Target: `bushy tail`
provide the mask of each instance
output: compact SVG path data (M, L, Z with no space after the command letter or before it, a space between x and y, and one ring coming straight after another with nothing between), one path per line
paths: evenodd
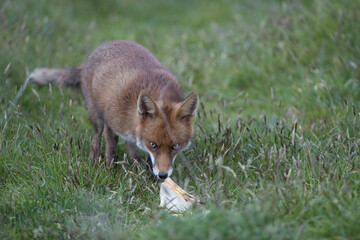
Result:
M50 84L54 84L59 85L63 87L69 87L76 88L80 87L81 77L82 65L77 66L69 68L60 69L56 68L38 68L33 71L30 75L29 77L31 82L39 86L42 86Z

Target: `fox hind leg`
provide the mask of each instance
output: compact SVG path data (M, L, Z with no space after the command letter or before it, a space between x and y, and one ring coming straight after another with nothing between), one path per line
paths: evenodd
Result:
M89 112L90 120L90 121L93 127L93 133L91 142L90 147L90 152L89 157L90 161L92 161L94 165L96 164L96 160L99 156L101 151L101 145L102 135L104 128L104 123L102 119L102 118L92 115Z
M117 159L118 159L117 152L118 137L106 123L105 125L105 129L104 129L106 144L106 167L109 168L116 163Z

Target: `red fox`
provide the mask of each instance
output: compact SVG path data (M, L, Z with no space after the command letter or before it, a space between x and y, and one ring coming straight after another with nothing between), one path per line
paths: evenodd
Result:
M34 84L41 86L49 84L57 84L64 87L80 87L84 97L90 121L93 128L93 133L90 148L90 159L94 160L100 156L102 133L104 132L106 143L106 166L110 167L117 158L117 150L118 136L124 139L129 155L140 162L141 158L138 152L136 146L143 150L147 153L147 160L155 175L163 180L172 174L175 157L179 152L184 150L190 145L193 134L193 127L199 100L198 93L194 92L184 99L182 88L179 82L169 69L162 64L149 50L134 42L119 40L104 43L93 52L85 63L75 67L62 69L50 68L39 68L34 70L29 77Z

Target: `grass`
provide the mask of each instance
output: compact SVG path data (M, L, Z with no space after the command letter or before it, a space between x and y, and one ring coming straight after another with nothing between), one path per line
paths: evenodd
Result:
M231 1L139 1L85 1L5 0L0 7L0 113L0 238L5 239L208 239L360 239L359 221L360 217L360 163L359 159L360 53L358 23L360 19L360 1ZM17 102L13 102L29 70L43 66L65 67L80 64L101 43L113 39L124 39L136 41L148 48L178 76L187 94L194 89L199 91L201 100L192 147L177 158L173 179L181 186L208 202L176 217L159 208L159 183L140 167L127 158L124 145L120 143L118 152L121 157L120 170L108 170L102 165L94 169L87 161L91 130L82 97L76 92L57 88L37 88L29 84Z

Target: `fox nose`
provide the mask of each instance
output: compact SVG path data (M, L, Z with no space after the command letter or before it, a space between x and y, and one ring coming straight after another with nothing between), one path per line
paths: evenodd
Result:
M167 173L163 172L159 172L158 177L161 179L166 179L168 175Z

